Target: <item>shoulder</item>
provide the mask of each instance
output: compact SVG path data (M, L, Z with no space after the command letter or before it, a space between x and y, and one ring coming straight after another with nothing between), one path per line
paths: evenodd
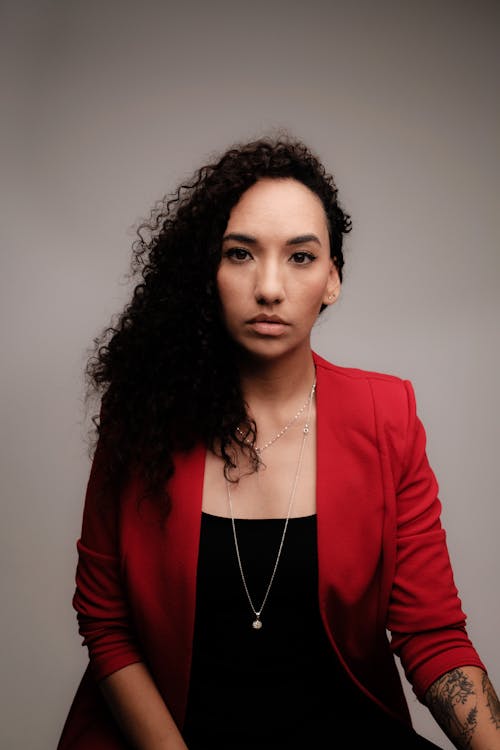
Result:
M328 401L334 400L338 409L340 402L344 404L349 403L349 412L352 413L353 405L356 411L366 413L374 413L383 419L408 419L410 413L416 410L414 390L410 380L396 374L338 365L328 361L314 352L313 356L317 372L318 388L323 387L323 392Z
M409 381L401 376L395 374L352 367L338 365L328 361L313 351L313 357L317 371L321 371L321 376L331 381L351 383L356 387L356 384L371 383L385 385L399 388Z

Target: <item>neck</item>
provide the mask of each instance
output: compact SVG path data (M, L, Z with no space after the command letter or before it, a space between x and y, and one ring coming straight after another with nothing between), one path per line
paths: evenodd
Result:
M311 350L306 351L292 352L281 358L265 360L250 360L244 357L240 359L239 365L242 390L245 401L250 404L283 403L297 398L297 393L306 393L311 388L315 374L315 368Z

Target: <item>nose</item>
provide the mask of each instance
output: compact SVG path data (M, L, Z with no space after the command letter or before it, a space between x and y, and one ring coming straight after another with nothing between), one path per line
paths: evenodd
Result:
M278 262L274 258L259 264L256 275L255 284L255 297L259 305L264 305L279 304L284 298L284 283L282 271Z

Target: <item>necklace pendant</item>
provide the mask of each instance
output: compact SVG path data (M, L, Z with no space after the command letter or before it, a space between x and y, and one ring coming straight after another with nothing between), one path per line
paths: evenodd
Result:
M258 630L260 630L262 627L262 623L258 617L257 618L257 619L252 622L252 625L253 629Z

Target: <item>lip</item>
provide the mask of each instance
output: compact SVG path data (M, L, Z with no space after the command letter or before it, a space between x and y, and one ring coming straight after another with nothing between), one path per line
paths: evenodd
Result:
M253 318L246 322L251 324L256 323L267 323L276 324L289 325L283 319L276 315L259 314Z
M246 322L252 329L257 334L269 337L274 337L282 335L286 331L289 326L289 324L284 321L278 315L270 315L260 314Z

